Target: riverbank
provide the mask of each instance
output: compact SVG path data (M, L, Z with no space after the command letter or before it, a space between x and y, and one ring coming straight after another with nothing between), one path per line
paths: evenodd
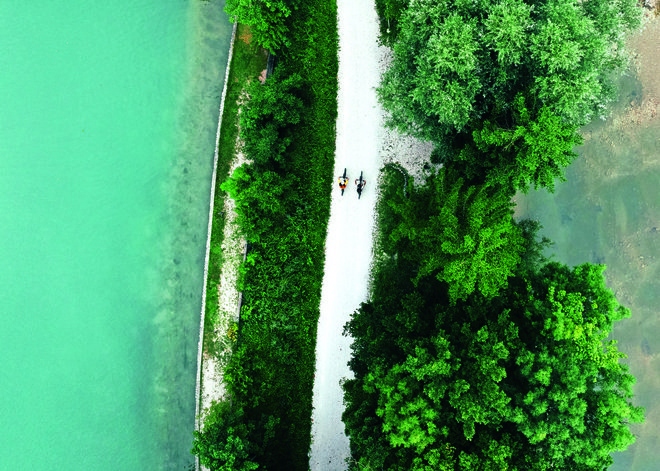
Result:
M224 370L229 360L236 337L238 321L238 268L243 259L244 242L238 233L236 222L235 203L220 186L243 161L239 143L239 125L241 98L248 83L256 79L266 70L267 52L251 42L250 30L248 26L235 23L232 35L220 110L216 142L215 161L207 237L205 275L198 355L198 375L196 391L196 431L203 427L206 413L213 402L222 400L226 393Z
M657 43L660 32L660 18L649 12L645 26L628 40L628 47L633 57L632 68L621 81L619 99L613 106L613 116L604 122L593 123L582 130L586 142L578 150L580 155L567 171L567 181L557 186L555 194L532 192L526 196L518 195L517 217L533 217L544 225L543 234L557 243L551 249L559 261L574 265L585 261L607 264L605 276L617 299L632 311L632 318L623 321L614 329L619 349L627 354L631 373L638 379L633 391L637 400L646 410L646 423L632 426L638 441L625 452L613 454L612 471L654 471L660 458L660 452L656 446L660 421L660 402L656 399L660 383L660 323L658 314L660 261L660 205L657 182L660 178L660 116L658 109L660 94L660 48Z
M292 92L304 105L300 111L300 120L287 128L286 173L283 188L274 188L270 176L281 169L271 161L239 170L237 178L227 186L238 203L239 231L250 240L250 252L240 271L243 307L236 337L224 376L232 405L221 410L240 415L249 436L241 438L260 447L259 456L253 458L270 469L307 470L310 440L314 354L323 263L323 253L331 187L336 111L336 8L333 2L318 1L305 3L290 17L291 45L278 56L276 75L261 89L252 89L251 93L280 93L273 90L290 80L300 80ZM213 334L220 309L213 307L210 292L217 293L219 281L212 282L210 265L206 314L212 321L205 322L205 344L214 355L223 348ZM223 226L227 224L227 215L216 212L214 216ZM224 114L228 116L230 100L228 92ZM219 231L213 230L218 238L227 238ZM264 190L254 193L252 189L264 186ZM218 245L213 242L222 256L222 244ZM271 191L278 195L274 204ZM243 178L250 184L242 187ZM236 54L231 64L238 63ZM238 120L238 104L234 116Z

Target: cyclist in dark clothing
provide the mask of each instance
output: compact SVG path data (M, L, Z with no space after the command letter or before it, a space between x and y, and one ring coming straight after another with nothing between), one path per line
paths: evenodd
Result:
M360 198L363 189L366 184L366 180L362 179L360 183L359 179L355 179L355 183L357 187L357 191Z

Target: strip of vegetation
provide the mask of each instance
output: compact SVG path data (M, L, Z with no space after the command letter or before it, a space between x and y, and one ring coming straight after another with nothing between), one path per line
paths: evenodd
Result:
M334 1L316 0L301 2L270 2L289 9L282 31L288 32L280 44L289 46L278 52L276 72L263 86L255 84L248 88L249 99L241 111L241 137L246 155L253 162L240 167L222 186L236 202L239 226L250 247L246 263L242 266L240 285L243 295L239 340L225 374L232 402L214 406L202 432L196 433L193 450L210 469L232 469L307 470L311 436L312 393L315 358L316 335L324 261L324 247L329 210L335 143L335 125L337 113L337 39L336 6ZM249 4L236 0L232 6L250 8ZM261 25L267 29L270 19L264 16ZM239 9L231 10L243 18Z
M237 148L239 123L239 105L242 93L250 83L256 82L261 72L266 68L267 52L255 42L249 40L251 35L250 26L239 24L237 28L236 37L233 47L232 61L227 79L227 89L218 144L218 157L216 177L216 189L214 200L214 213L212 221L211 245L209 260L204 332L204 351L212 356L218 353L214 332L219 311L218 300L218 288L223 262L222 246L224 235L225 220L224 205L228 194L224 191L220 191L221 186L229 177L229 169L238 152Z

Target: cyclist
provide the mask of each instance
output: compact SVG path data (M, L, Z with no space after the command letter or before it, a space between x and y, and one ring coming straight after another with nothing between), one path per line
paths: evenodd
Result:
M339 187L341 190L345 190L347 185L348 179L349 181L348 177L339 177Z
M355 183L357 187L358 196L360 197L363 189L366 184L366 180L362 179L360 183L359 179L355 179Z

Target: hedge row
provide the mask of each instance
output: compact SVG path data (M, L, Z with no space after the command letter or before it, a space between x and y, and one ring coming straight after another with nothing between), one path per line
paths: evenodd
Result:
M243 150L253 162L238 169L222 187L236 200L239 225L250 246L247 261L242 267L239 285L243 295L239 340L225 374L231 397L231 407L221 403L216 410L216 427L207 420L203 434L196 433L195 452L215 470L228 465L233 469L307 470L311 437L312 392L315 363L316 336L324 262L324 246L329 212L335 145L335 124L337 113L337 45L336 2L306 1L286 19L291 38L289 48L278 53L276 72L262 87L254 82L248 89L249 99L241 111L241 140L245 143Z

